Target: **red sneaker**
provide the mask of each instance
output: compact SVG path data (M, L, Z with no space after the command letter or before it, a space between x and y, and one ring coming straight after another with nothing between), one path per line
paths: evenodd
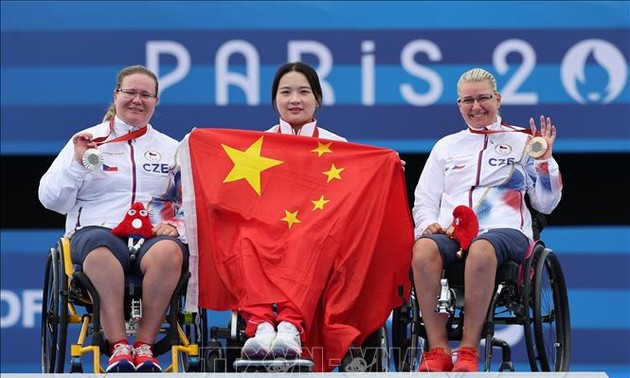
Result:
M472 348L463 347L458 349L457 355L458 357L456 362L452 370L454 372L479 372L479 363L476 349Z
M117 372L131 372L135 371L135 368L133 360L134 356L133 355L134 350L132 346L126 343L120 342L121 343L116 343L112 349L112 352L108 362L108 365L106 369L106 373Z
M150 344L138 343L134 344L135 356L134 361L135 367L135 371L140 372L163 372L157 359L153 355Z
M418 369L419 372L450 372L453 367L452 358L450 354L446 354L443 348L434 348L429 351L424 353L424 358Z

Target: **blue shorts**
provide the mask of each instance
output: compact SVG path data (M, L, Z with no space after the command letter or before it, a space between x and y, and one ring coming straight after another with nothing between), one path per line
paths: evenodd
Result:
M111 229L98 226L87 226L76 231L72 236L70 242L71 259L75 266L81 267L85 258L90 252L99 247L106 247L111 250L122 266L126 275L132 274L142 277L140 269L140 263L143 257L154 244L161 240L173 240L178 244L183 255L182 273L188 270L188 247L178 239L171 236L162 235L153 237L143 243L138 252L135 260L131 261L130 252L126 240L112 234Z
M499 228L490 230L481 234L474 238L471 244L480 239L486 240L491 243L495 250L498 266L506 261L510 260L519 263L523 262L529 246L529 240L523 233L518 230L509 228ZM431 234L422 236L421 238L428 238L436 242L442 258L444 267L447 267L457 260L456 255L460 248L458 243L445 234Z

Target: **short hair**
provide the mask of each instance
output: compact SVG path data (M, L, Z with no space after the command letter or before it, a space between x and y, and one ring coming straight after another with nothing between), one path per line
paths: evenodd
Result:
M316 100L319 105L321 105L323 97L320 81L316 70L308 64L301 62L292 62L284 64L277 69L273 82L271 91L272 107L277 111L276 100L277 92L281 78L289 72L298 72L303 74L307 79Z
M460 88L463 83L476 82L481 82L486 81L490 83L494 92L498 93L497 85L495 77L489 72L481 68L474 68L467 71L462 74L457 84L457 90L458 96L460 92Z

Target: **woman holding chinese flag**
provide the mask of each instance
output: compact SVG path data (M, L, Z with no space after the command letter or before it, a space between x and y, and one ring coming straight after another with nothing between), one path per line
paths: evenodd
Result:
M330 371L340 363L351 347L370 344L370 335L377 335L393 309L406 301L410 290L409 270L410 266L409 252L413 243L413 228L406 194L401 159L390 149L352 143L320 127L315 118L315 111L322 102L322 90L315 69L303 63L289 63L278 68L272 87L272 104L280 116L280 123L265 132L213 128L195 129L182 141L183 196L194 266L198 267L198 283L189 290L190 303L196 299L201 307L213 310L237 310L246 322L247 339L241 351L242 359L234 362L239 367L273 365L275 361L253 363L247 360L291 359L298 365L318 371Z
M315 112L322 102L322 88L316 71L310 66L302 62L286 63L278 68L273 81L271 94L274 110L280 115L279 124L272 127L268 132L296 135L342 141L346 139L318 126L315 117ZM242 350L242 357L247 358L265 358L269 356L288 358L296 358L302 355L301 339L304 334L304 323L300 310L296 308L290 300L275 302L276 312L272 303L250 304L241 306L240 311L247 323L246 334L251 337L247 340Z

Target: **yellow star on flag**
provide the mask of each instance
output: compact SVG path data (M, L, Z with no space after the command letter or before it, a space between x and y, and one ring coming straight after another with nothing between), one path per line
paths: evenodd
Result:
M260 176L261 172L277 165L284 163L283 161L273 159L261 156L262 144L264 136L262 136L244 151L241 151L224 144L221 145L234 164L234 166L225 178L223 183L233 182L238 180L245 179L259 196L261 195L260 190Z
M331 142L325 144L319 141L318 142L318 147L310 151L313 152L317 152L319 157L326 153L332 153L332 150L330 150L330 145L333 143Z
M292 212L287 211L289 210L285 210L285 217L280 220L287 222L290 230L293 225L293 224L300 223L302 222L297 218L298 211Z
M323 174L328 176L327 181L328 182L332 181L333 179L337 179L341 180L340 173L346 168L338 168L333 164L332 163L330 170L322 172Z
M330 200L326 200L322 194L321 196L318 200L314 200L310 201L312 202L314 206L312 210L320 209L323 210L324 205L329 202L330 202Z

